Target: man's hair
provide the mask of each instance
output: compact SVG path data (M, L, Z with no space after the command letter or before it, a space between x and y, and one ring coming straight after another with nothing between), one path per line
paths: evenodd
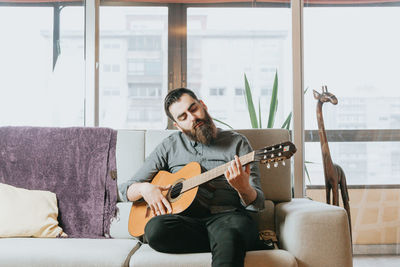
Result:
M183 94L187 94L197 101L198 101L198 99L194 92L192 90L185 88L178 88L169 92L166 96L164 100L164 109L166 114L171 120L175 121L175 120L169 110L169 108L171 105L179 100Z

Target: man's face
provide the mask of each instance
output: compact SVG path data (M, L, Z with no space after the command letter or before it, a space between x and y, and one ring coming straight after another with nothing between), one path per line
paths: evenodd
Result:
M205 144L209 144L216 136L217 130L210 116L207 111L207 106L201 100L197 101L187 94L183 94L178 101L174 102L169 108L169 110L175 120L174 125L180 130L187 135L193 140Z

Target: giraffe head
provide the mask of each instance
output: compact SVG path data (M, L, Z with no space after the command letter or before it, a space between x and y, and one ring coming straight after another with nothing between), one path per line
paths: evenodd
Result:
M329 92L328 93L327 86L322 86L322 92L321 94L319 93L315 90L313 90L314 98L319 101L323 103L330 102L334 105L335 105L339 102L338 101L336 97L336 96Z

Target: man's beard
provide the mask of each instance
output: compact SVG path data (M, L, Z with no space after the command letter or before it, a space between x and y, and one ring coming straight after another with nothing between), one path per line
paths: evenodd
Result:
M188 137L194 141L199 142L206 145L210 144L216 137L217 135L217 130L213 122L211 117L205 109L205 118L203 119L197 119L193 126L192 130L182 130ZM195 127L198 123L203 123L203 124L197 127Z

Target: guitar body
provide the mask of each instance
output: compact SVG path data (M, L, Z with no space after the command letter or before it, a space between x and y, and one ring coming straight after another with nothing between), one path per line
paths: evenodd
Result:
M129 233L133 236L138 237L144 234L144 230L146 225L149 220L155 216L152 212L150 208L145 201L137 203L133 203L130 211L128 229ZM151 184L163 186L172 185L176 184L178 182L189 179L197 175L201 174L201 168L198 162L191 162L183 167L182 169L175 173L170 173L166 171L159 171L152 181ZM172 200L168 198L166 198L170 201L172 209L172 213L175 214L179 213L187 209L192 203L198 191L198 186L180 194L180 196ZM166 197L169 191L165 191L163 193Z

